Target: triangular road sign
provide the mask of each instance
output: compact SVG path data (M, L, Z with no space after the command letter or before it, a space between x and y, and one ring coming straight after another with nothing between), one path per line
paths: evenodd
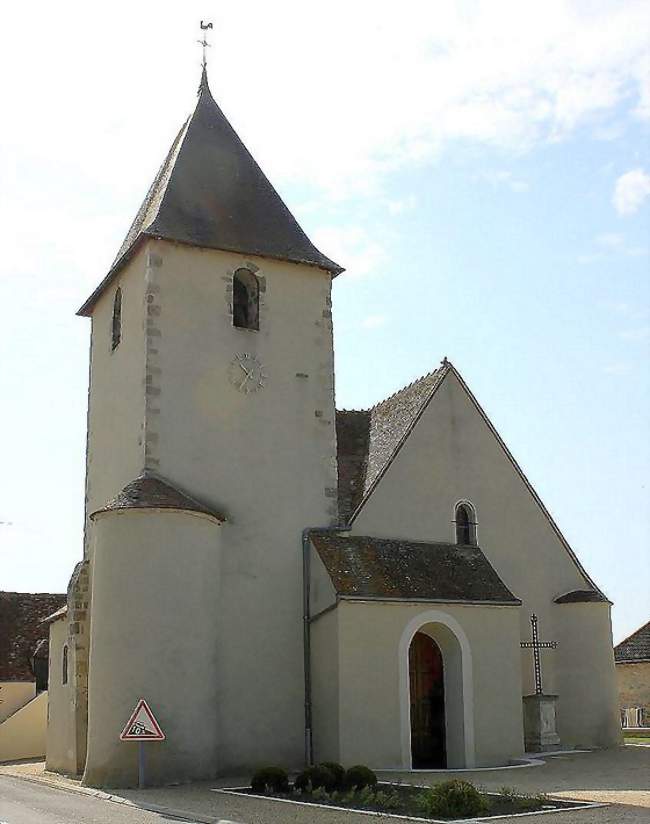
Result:
M165 740L165 735L159 725L145 699L141 698L139 701L120 736L120 740L125 741L160 741Z

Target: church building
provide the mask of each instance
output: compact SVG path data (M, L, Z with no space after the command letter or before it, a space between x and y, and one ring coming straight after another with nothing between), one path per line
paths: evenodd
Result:
M67 607L51 617L47 768L83 776L86 785L119 787L138 784L138 745L119 738L138 700L145 698L166 738L145 743L149 783L202 779L268 764L299 768L309 761L333 760L380 769L446 769L506 765L529 750L610 747L620 740L609 601L589 576L458 371L447 359L426 375L368 410L335 410L331 287L344 270L312 244L213 100L204 67L196 106L172 145L108 273L78 312L91 320L84 550L68 588Z

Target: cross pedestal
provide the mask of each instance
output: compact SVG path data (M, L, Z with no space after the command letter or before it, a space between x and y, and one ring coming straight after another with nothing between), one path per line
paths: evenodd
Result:
M558 695L532 694L523 697L525 751L530 752L542 752L556 749L560 743L560 739L556 731L556 710Z
M542 752L556 749L560 743L560 739L556 731L556 711L558 696L544 694L542 687L541 658L540 653L541 649L557 649L557 642L540 641L538 630L538 620L536 614L531 614L532 640L521 642L521 649L532 649L534 664L535 694L523 696L524 714L524 735L526 752Z

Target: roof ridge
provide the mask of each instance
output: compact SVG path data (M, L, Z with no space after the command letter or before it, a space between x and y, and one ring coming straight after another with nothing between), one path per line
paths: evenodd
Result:
M0 595L19 595L23 596L27 595L34 596L51 596L58 597L66 593L46 592L24 592L4 590L0 590Z
M421 383L431 377L442 377L443 371L448 369L453 368L450 362L445 357L438 367L413 380L408 384L397 390L387 397L371 406L368 411L372 411L394 399L416 385Z
M650 629L650 621L649 621L639 627L629 635L625 638L620 641L613 649L616 649L632 639L635 636L640 633L647 629Z

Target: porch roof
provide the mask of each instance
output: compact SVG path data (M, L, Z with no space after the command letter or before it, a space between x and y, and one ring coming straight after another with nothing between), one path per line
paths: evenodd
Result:
M331 579L337 594L343 598L442 601L518 605L522 602L512 594L491 565L479 547L441 543L420 542L389 538L380 538L315 531L311 533L311 540Z

